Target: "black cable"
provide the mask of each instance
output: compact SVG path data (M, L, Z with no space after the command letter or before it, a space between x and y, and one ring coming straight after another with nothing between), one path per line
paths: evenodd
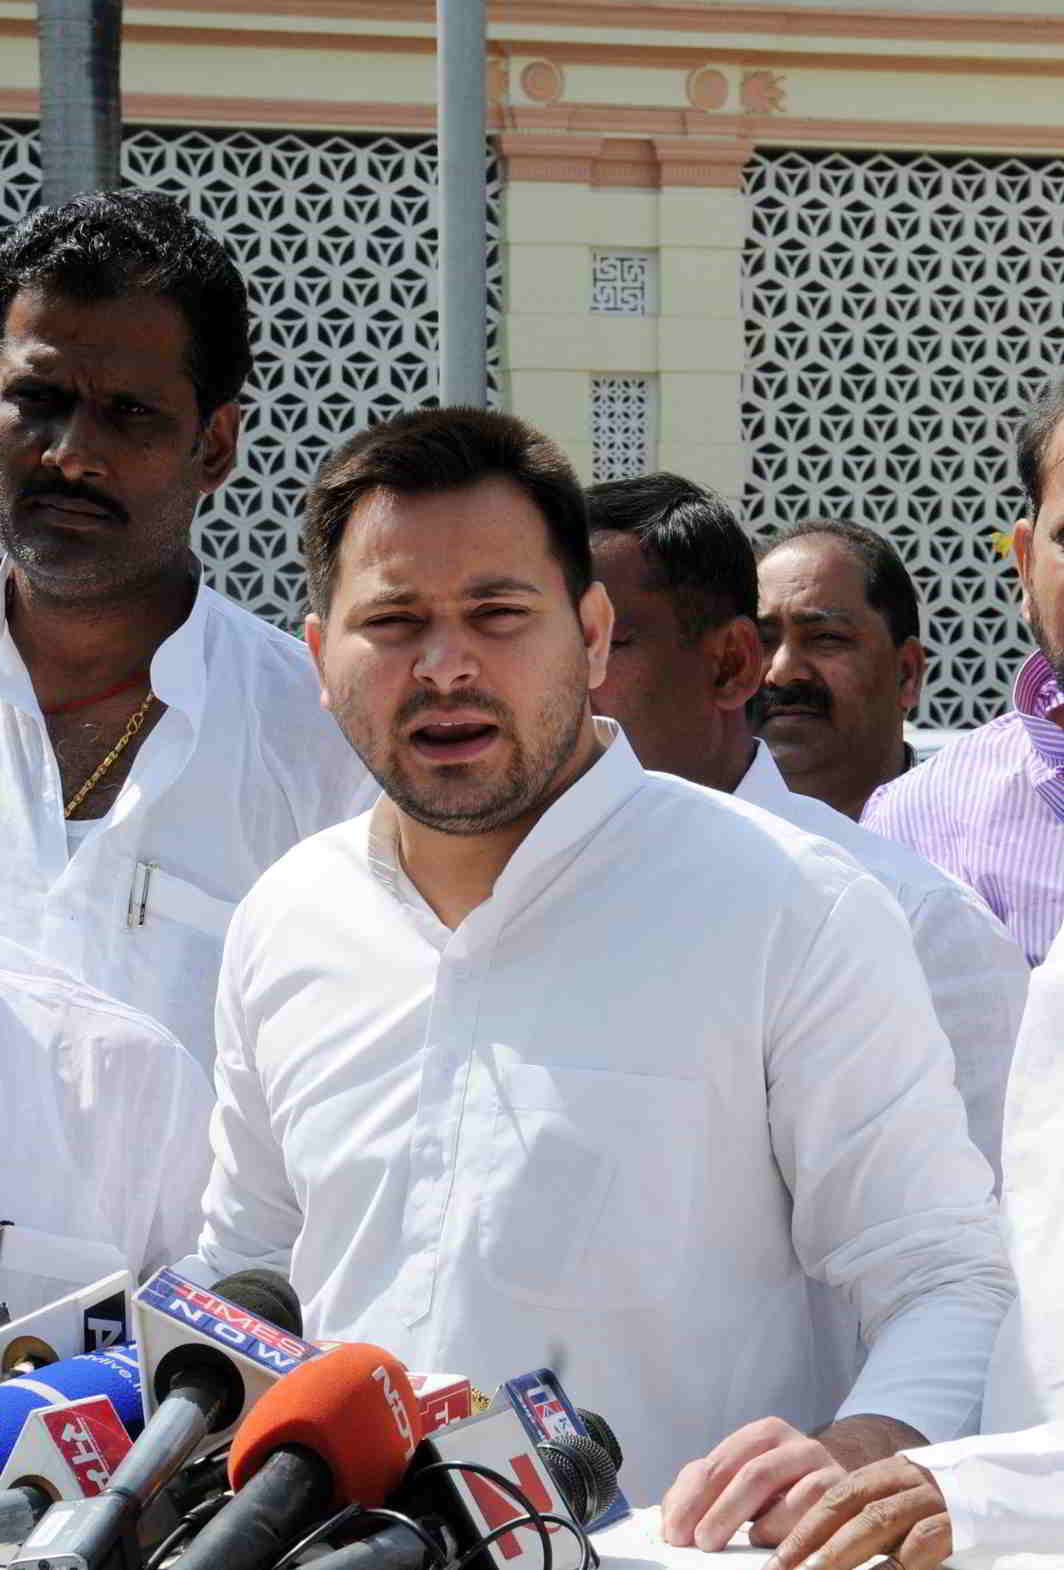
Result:
M591 1564L589 1539L577 1524L553 1512L536 1512L514 1518L485 1534L462 1556L449 1566L447 1570L464 1570L481 1551L516 1527L550 1522L567 1528L576 1537L581 1546L582 1558L579 1570L588 1570Z
M546 1527L540 1522L538 1509L518 1485L495 1470L478 1463L436 1461L423 1468L416 1474L418 1481L434 1472L468 1472L483 1476L512 1496L531 1519L527 1524L534 1525L539 1534L543 1552L542 1570L553 1570L553 1553Z
M384 1508L364 1509L358 1504L345 1506L331 1517L314 1528L299 1542L289 1549L275 1565L273 1570L287 1570L298 1555L315 1542L349 1521L357 1518L359 1522L375 1519L387 1520L405 1526L415 1533L431 1553L440 1570L448 1564L446 1556L431 1536L415 1519L400 1512Z
M304 1549L351 1519L359 1517L364 1513L360 1504L354 1503L343 1507L313 1528L300 1540L283 1554L274 1566L274 1570L286 1570Z
M565 1527L575 1535L580 1543L583 1557L579 1570L589 1570L592 1552L590 1542L583 1530L571 1521L552 1513L542 1514L518 1485L495 1470L477 1463L437 1461L421 1469L416 1475L418 1481L434 1471L465 1471L484 1476L515 1498L527 1514L481 1537L476 1545L448 1569L461 1570L481 1549L502 1536L516 1525L535 1527L539 1534L543 1551L541 1570L553 1570L553 1551L544 1521L550 1520Z
M157 1570L169 1553L194 1531L211 1519L232 1496L229 1492L213 1498L202 1501L185 1514L172 1530L155 1548L145 1562L144 1570Z

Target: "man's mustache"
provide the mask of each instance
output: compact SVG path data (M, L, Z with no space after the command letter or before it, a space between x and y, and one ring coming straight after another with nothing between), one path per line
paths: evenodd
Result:
M79 501L87 502L105 511L119 523L127 524L129 519L127 510L115 499L89 485L68 482L57 474L38 476L23 488L18 498L21 503L42 495L75 503Z
M780 709L800 708L829 719L831 711L831 696L827 689L808 682L796 681L784 686L766 685L761 690L762 723Z
M472 709L494 716L504 728L510 720L510 711L495 698L473 687L468 687L447 696L435 694L427 690L418 691L402 704L395 718L396 727L402 727L426 709L441 713Z

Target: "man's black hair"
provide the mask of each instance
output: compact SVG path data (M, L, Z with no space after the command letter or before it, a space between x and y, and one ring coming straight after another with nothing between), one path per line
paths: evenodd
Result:
M60 205L38 209L0 238L0 321L4 320L13 297L22 289L42 288L87 305L141 294L170 300L186 321L189 338L188 373L195 387L200 417L205 419L220 405L236 399L251 367L247 294L237 269L218 240L174 198L158 193L130 189L81 195Z
M730 507L718 494L666 471L640 477L601 482L586 491L591 534L608 531L634 533L650 570L652 586L665 590L673 597L682 638L691 645L706 631L736 616L757 617L757 578L754 551Z
M1041 508L1044 488L1044 466L1049 446L1057 429L1064 418L1064 378L1059 378L1046 387L1019 426L1016 433L1016 456L1018 470L1027 501L1030 519L1034 520Z
M919 600L914 583L899 553L887 539L872 529L845 520L813 519L785 528L764 543L757 554L760 562L781 547L805 538L826 537L835 539L848 548L858 560L864 572L866 601L870 607L883 615L895 647L899 647L909 638L920 638Z
M355 435L324 461L308 494L304 525L304 547L312 608L322 616L328 611L338 553L352 508L375 489L406 496L463 489L489 477L505 477L526 494L543 516L552 550L560 564L575 607L592 581L586 510L582 489L568 460L553 442L514 415L458 406L401 414Z

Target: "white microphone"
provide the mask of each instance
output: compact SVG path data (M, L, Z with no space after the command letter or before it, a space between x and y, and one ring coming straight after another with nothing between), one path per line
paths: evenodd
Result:
M131 1275L123 1268L77 1288L66 1295L0 1327L0 1380L31 1374L48 1364L87 1353L100 1351L129 1340ZM6 1261L12 1228L4 1228L0 1251ZM33 1234L37 1241L44 1234Z

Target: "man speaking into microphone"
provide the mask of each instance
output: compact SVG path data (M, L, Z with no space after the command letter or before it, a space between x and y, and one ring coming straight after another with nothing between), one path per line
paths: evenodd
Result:
M486 1387L564 1346L568 1389L607 1415L624 1443L626 1491L641 1504L660 1494L680 1464L758 1418L778 1418L740 1506L775 1541L845 1468L963 1430L977 1412L989 1350L1011 1292L992 1207L990 1170L968 1140L949 1055L898 907L845 853L762 812L669 776L644 773L617 725L591 717L588 692L605 673L613 615L603 587L592 581L584 499L570 464L550 442L512 416L447 408L398 417L350 440L324 465L309 499L305 535L313 613L306 624L324 703L385 792L371 813L304 841L267 872L239 907L227 940L218 1005L218 1103L201 1259L214 1276L255 1263L290 1272L312 1336L379 1342L414 1367L456 1369ZM856 1303L870 1356L841 1411L826 1410L813 1362L805 1273L829 1281Z

